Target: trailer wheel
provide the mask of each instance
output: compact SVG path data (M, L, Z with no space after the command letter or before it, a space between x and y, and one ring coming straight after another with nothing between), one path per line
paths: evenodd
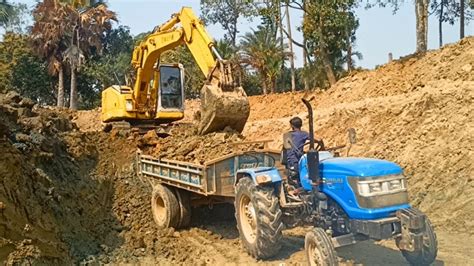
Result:
M309 265L334 266L338 265L338 260L336 254L336 252L331 239L322 228L315 228L306 234L305 239L305 251L307 260Z
M244 247L252 256L258 259L265 259L273 256L278 252L281 247L281 241L283 227L282 218L282 213L280 209L278 198L274 194L273 188L269 187L256 187L254 183L248 178L242 178L236 186L235 210L235 214L240 237Z
M181 229L181 228L185 228L189 226L191 221L191 208L190 197L189 192L186 191L181 189L175 189L175 193L177 198L180 212L179 213L179 219L177 227Z
M159 184L154 187L152 194L151 204L153 217L158 227L158 228L162 229L172 227L176 229L178 224L179 218L179 208L178 201L176 197L173 193L171 189L163 185Z
M425 231L423 235L423 246L422 250L413 252L402 250L402 253L406 260L412 265L429 265L435 261L437 254L438 249L437 244L437 237L431 224L431 223L427 217L425 220Z

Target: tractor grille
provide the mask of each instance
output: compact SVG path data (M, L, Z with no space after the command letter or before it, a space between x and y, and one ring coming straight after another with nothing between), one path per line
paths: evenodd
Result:
M365 177L350 177L348 178L350 186L355 193L358 204L361 208L379 208L404 204L408 203L408 196L406 182L406 178L402 175L389 175L387 176Z

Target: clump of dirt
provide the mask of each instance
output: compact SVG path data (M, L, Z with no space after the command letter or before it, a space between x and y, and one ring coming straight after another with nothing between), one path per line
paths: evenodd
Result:
M170 131L169 136L165 137L160 137L152 130L139 139L139 144L144 150L146 154L153 155L157 157L183 161L199 164L203 164L208 161L236 152L260 149L264 148L263 143L255 143L245 144L245 137L239 133L227 127L223 132L215 132L204 135L198 135L196 126L192 124L175 124Z
M80 110L75 112L71 112L72 120L79 128L81 132L98 132L102 130L102 126L100 116L101 110L102 109L99 108L92 110Z

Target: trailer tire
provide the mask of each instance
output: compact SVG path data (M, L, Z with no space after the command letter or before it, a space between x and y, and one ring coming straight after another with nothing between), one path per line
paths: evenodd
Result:
M157 226L161 229L173 227L173 228L177 228L178 223L179 219L179 207L177 198L169 187L159 184L157 184L153 189L151 203L153 217Z
M334 266L338 266L338 260L334 246L331 239L322 228L315 228L306 234L305 239L305 251L307 260L309 265Z
M189 192L186 191L181 189L175 188L175 192L178 202L180 212L179 213L179 218L177 228L181 229L184 228L189 227L191 220L191 209L190 196Z
M435 261L437 254L438 248L437 237L431 224L428 218L426 216L425 222L425 226L426 230L423 236L423 248L421 251L413 252L402 250L402 254L408 262L412 265L431 265Z
M237 221L237 226L242 244L249 254L258 259L264 259L269 258L277 254L281 247L281 242L283 225L282 220L282 213L280 209L279 202L272 187L257 187L251 179L247 178L241 178L236 185L235 212L235 216Z

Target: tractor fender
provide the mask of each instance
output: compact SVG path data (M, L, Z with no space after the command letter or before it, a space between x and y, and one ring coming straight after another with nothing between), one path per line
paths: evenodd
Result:
M260 167L258 168L239 169L236 173L235 176L234 187L238 183L241 178L247 177L251 179L257 186L268 184L272 184L277 183L282 181L282 177L277 169L273 167Z

